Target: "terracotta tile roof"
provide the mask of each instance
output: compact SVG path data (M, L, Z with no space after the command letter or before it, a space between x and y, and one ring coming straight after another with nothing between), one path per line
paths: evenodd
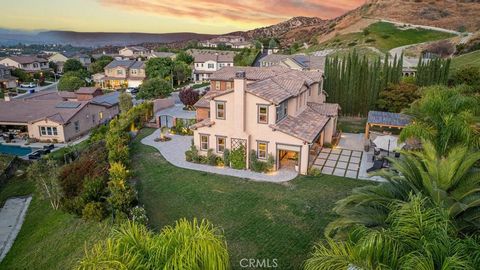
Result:
M75 93L80 94L92 94L96 92L94 91L100 90L99 88L95 87L80 87L79 89L75 91Z
M209 126L209 127L215 124L215 122L208 118L206 119L205 119L195 124L190 126L190 130L191 129L195 130L202 127Z
M298 138L310 143L312 143L328 122L330 118L319 113L308 106L303 112L296 116L291 116L289 115L276 124L274 125L269 125L272 129L280 131L287 134Z
M209 108L210 106L209 104L211 100L215 97L233 92L233 88L232 90L222 91L211 90L209 91L194 104L194 107L201 108Z
M274 66L272 67L225 67L215 72L210 76L210 80L233 81L237 72L244 71L246 76L245 78L250 81L256 81L266 79L286 72L291 71L285 67Z
M48 119L56 122L60 124L66 124L72 117L86 106L89 102L73 102L54 100L32 100L22 100L0 101L0 122L19 123L29 123L38 121L44 119Z
M36 62L48 62L48 60L34 56L9 56L5 58L7 58L11 59L16 62L22 64L28 64Z
M234 60L235 52L231 51L209 50L192 49L188 52L195 58L194 62L198 63L202 63L207 61L224 62L233 63Z
M338 111L339 113L340 108L339 104L333 103L324 103L308 102L307 105L318 113L322 114L323 115L331 117L338 116Z
M309 86L316 82L319 82L322 78L322 73L314 71L305 71L289 70L289 71L273 77L246 85L246 91L252 94L276 104L278 104L307 90Z

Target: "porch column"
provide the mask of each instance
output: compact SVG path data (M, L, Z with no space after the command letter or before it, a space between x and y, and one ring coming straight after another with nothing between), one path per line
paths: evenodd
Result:
M365 129L365 139L369 139L369 135L370 125L367 121Z

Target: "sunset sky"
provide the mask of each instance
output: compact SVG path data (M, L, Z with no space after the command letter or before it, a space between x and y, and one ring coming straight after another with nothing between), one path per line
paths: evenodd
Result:
M29 30L54 30L93 31L165 33L173 32L223 33L239 30L245 30L277 23L295 16L315 16L326 19L335 17L357 7L365 2L365 0L226 0L219 1L211 0L49 0L15 0L1 1L0 28L24 29Z

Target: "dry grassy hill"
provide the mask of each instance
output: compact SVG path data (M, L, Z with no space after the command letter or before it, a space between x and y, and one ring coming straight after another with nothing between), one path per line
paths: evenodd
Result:
M279 24L243 32L235 32L250 39L270 37L276 37L281 41L282 45L287 46L294 42L309 42L313 37L317 37L319 42L323 42L330 39L338 34L346 34L360 31L379 19L395 21L411 24L417 24L444 28L457 31L464 30L473 32L480 29L480 1L475 0L368 0L366 4L339 17L329 20L322 20L318 18L296 17L288 21Z

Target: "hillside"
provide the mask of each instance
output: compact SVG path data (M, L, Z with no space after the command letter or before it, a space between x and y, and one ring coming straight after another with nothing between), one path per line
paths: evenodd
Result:
M275 37L279 39L284 47L296 42L309 42L313 37L317 37L319 43L332 39L336 35L358 32L381 19L410 24L414 24L423 25L448 29L456 31L475 31L480 29L480 20L477 18L480 13L480 2L472 0L461 0L457 1L451 0L370 0L365 4L339 17L329 20L323 20L318 18L296 17L288 21L274 25L243 32L234 32L251 39L270 37Z
M479 68L480 68L480 50L478 50L473 52L461 55L452 59L452 64L450 69L455 70L461 67L469 66L473 66Z

